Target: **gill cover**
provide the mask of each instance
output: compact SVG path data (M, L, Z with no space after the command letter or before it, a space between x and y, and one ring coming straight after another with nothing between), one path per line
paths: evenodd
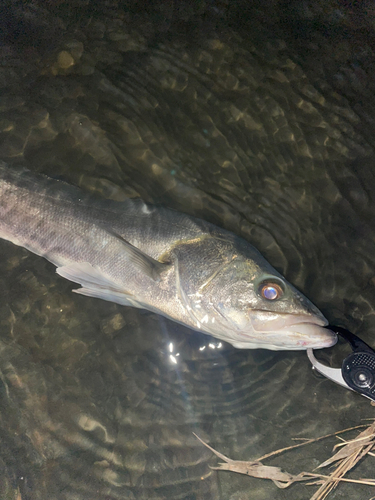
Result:
M233 244L205 235L200 238L180 245L174 250L174 259L176 274L176 288L180 299L192 321L199 330L204 324L204 330L218 329L220 324L224 324L227 320L225 312L229 308L230 296L225 297L226 288L223 282L228 280L233 283L237 278L234 262L237 256L233 251Z

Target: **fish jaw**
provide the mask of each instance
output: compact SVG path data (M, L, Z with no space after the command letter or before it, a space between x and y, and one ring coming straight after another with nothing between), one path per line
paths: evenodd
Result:
M277 314L264 311L257 311L257 314L252 317L252 323L253 331L248 334L244 332L238 332L239 336L232 343L233 347L245 349L256 348L263 348L273 350L306 350L307 348L318 349L331 347L337 343L337 335L333 332L325 327L329 322L321 315L309 315Z

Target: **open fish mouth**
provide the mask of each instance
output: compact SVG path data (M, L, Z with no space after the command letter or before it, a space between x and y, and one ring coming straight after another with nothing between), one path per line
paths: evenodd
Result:
M329 322L321 315L304 315L282 314L272 313L264 311L258 311L259 314L255 315L252 319L252 323L254 330L253 334L247 336L245 333L241 335L241 340L236 343L235 347L249 348L249 343L255 343L257 348L265 348L273 350L306 350L307 348L318 349L331 347L337 343L337 335L333 332L325 327Z

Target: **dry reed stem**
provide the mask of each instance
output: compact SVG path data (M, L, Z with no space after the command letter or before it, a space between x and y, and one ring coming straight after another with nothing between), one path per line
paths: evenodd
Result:
M256 460L261 461L267 458L278 455L284 452L316 442L331 437L336 436L343 433L360 428L366 427L367 429L368 425L363 424L356 426L323 436L317 438L307 439L302 443L283 448L277 450L264 455ZM304 439L306 438L297 438L299 439Z
M357 426L313 439L308 439L302 443L280 449L262 456L255 461L239 461L233 460L218 452L207 444L195 434L198 440L220 458L225 461L217 466L211 469L216 470L225 470L245 474L250 476L272 480L278 488L285 488L296 482L303 481L314 480L305 484L320 484L321 486L309 500L324 500L337 486L341 482L348 482L375 486L375 479L349 479L344 477L362 458L369 454L375 456L375 434L375 421L370 426L362 425ZM263 465L260 461L293 449L356 429L366 427L355 439L347 441L339 437L343 442L334 446L333 450L341 448L335 455L318 466L318 468L328 466L337 461L335 470L329 475L314 473L303 472L297 475L291 474L282 470L278 467Z

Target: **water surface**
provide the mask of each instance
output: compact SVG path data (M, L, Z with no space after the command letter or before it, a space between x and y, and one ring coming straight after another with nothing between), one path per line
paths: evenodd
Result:
M373 165L371 75L359 72L359 55L349 46L346 59L305 43L291 31L273 30L278 15L270 16L269 29L261 10L239 22L233 12L213 3L204 13L188 11L176 18L161 10L143 12L116 4L90 14L85 8L69 10L16 8L2 51L0 120L1 158L11 164L21 164L117 201L132 196L201 217L248 239L269 261L318 306L332 323L344 325L374 345L375 263L373 193ZM193 431L232 459L249 460L290 444L291 437L316 437L358 424L374 415L367 400L314 375L304 352L241 351L150 313L71 294L72 284L57 276L51 264L7 242L0 241L0 318L1 498L81 500L143 499L224 500L309 499L314 490L302 485L279 491L272 483L208 469L217 461L193 436ZM269 462L296 473L313 468L330 454L332 442L293 453ZM341 484L336 498L370 498L369 488ZM339 362L343 348L339 346L324 355ZM26 39L11 31L22 19ZM363 463L360 477L372 477L370 463ZM304 25L303 9L295 19Z

